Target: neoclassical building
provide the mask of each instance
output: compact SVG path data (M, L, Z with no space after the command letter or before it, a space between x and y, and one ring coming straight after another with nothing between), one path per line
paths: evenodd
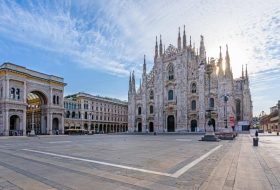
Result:
M128 107L127 102L116 99L91 95L86 93L79 92L75 94L64 97L65 117L65 131L72 129L82 129L87 131L91 131L95 133L104 133L125 132L128 130L127 121L127 117Z
M25 135L31 132L33 126L36 134L43 134L64 133L64 117L63 96L65 84L63 78L51 75L41 73L10 63L5 63L0 66L0 135Z
M221 46L219 56L217 59L206 57L206 52L203 35L201 37L199 50L195 48L191 41L187 42L184 28L182 38L179 30L176 47L170 44L166 50L163 46L161 35L159 41L159 46L156 38L154 61L153 67L150 72L146 72L146 62L144 57L142 80L138 89L135 86L135 77L133 72L129 80L128 103L128 127L130 131L147 132L159 131L160 132L189 131L204 131L209 119L209 110L211 110L211 120L215 129L236 125L240 121L247 121L250 123L252 119L252 105L247 68L244 74L242 66L241 77L234 79L233 77L228 46L226 46L226 50L225 57L222 56ZM209 63L213 67L213 72L209 76L206 72Z

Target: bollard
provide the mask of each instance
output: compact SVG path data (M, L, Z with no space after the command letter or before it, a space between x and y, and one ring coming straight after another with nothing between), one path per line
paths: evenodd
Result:
M258 146L258 139L259 141L258 137L254 138L253 139L253 146Z

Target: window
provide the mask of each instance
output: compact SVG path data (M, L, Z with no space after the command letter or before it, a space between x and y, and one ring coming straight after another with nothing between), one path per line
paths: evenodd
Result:
M210 98L210 107L213 108L214 106L214 98Z
M168 100L173 100L173 90L169 90L168 93Z
M86 111L85 113L85 119L89 118L88 117L88 115Z
M173 80L174 78L174 68L172 63L170 63L168 67L168 80Z
M56 103L59 104L59 96L57 96L56 99Z
M15 99L15 88L11 88L10 94L10 98L13 99Z
M196 101L194 100L192 100L191 104L191 108L193 111L196 110Z
M141 115L141 107L138 107L138 115Z
M192 83L191 88L191 93L196 93L196 84L194 83Z
M67 111L66 116L66 118L70 118L70 111Z
M150 105L150 114L153 114L153 107L154 106Z
M152 100L154 99L154 94L152 89L150 92L149 98L151 99L149 100Z
M81 117L81 113L79 111L78 115L80 119Z
M75 118L75 112L73 110L72 114L72 118Z
M56 97L57 96L53 95L53 104L56 104Z
M17 88L16 91L16 99L19 100L20 98L20 89Z

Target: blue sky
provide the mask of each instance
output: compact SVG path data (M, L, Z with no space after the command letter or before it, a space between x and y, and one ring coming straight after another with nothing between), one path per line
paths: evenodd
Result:
M228 44L234 76L238 78L241 74L241 66L247 64L250 77L251 91L253 97L254 115L260 114L261 109L269 113L269 107L273 106L280 98L280 0L235 0L231 1L223 0L178 0L174 1L162 0L145 1L115 0L104 0L96 1L92 0L58 1L52 0L46 1L40 0L36 1L20 0L22 1L0 0L0 62L12 62L39 71L64 77L66 84L65 95L80 91L127 100L128 79L130 71L135 70L138 82L141 74L143 59L143 55L146 54L149 70L152 66L155 41L155 36L161 34L165 45L176 44L178 28L186 24L186 34L192 36L192 40L198 48L200 34L204 35L207 54L210 57L218 57L220 44L225 55L225 45Z

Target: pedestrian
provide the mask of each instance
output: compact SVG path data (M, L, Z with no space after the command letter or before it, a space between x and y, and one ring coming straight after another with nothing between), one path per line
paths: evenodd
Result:
M258 136L258 130L256 130L255 135L257 138Z

